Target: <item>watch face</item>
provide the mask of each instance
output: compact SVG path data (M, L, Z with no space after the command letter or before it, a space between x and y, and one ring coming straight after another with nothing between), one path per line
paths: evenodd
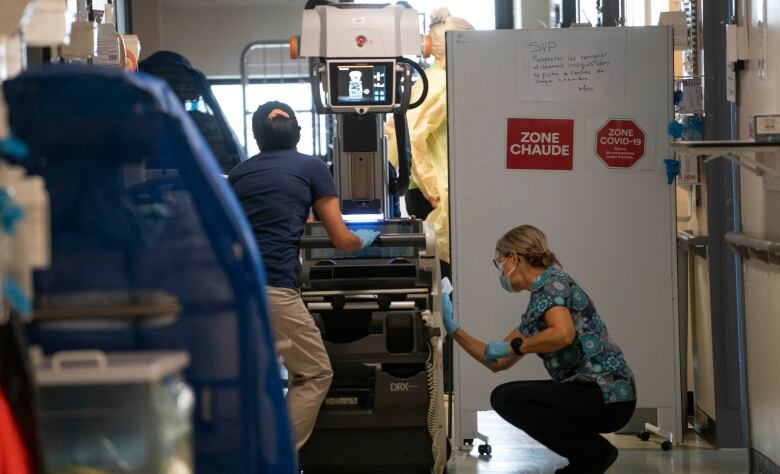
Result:
M522 338L518 337L515 337L511 342L511 346L516 355L522 355L521 348L522 342Z

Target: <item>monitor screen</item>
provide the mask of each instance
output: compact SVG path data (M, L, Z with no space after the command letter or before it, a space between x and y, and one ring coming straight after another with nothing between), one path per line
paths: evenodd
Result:
M354 63L335 62L330 64L331 100L331 105L338 106L356 106L389 105L393 103L393 61L386 62Z

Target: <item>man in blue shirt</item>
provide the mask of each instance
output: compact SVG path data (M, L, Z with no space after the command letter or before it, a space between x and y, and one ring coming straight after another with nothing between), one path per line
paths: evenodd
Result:
M271 321L274 337L289 374L288 406L296 437L296 448L300 449L312 433L319 409L329 389L333 373L320 333L299 294L300 241L310 210L314 208L334 246L342 251L353 252L369 246L379 233L367 230L350 231L344 223L334 182L326 165L319 160L295 151L301 133L294 111L284 103L273 101L261 105L253 115L253 132L261 153L237 165L230 173L228 179L239 199L251 225L261 251L267 276L267 291Z

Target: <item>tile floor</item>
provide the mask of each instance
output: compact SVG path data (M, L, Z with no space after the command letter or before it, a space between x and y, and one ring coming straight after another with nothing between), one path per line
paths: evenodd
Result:
M610 441L620 449L620 456L608 473L649 473L656 474L679 473L704 474L726 474L749 473L749 463L747 450L715 450L693 433L689 433L683 444L667 452L662 451L658 441L642 442L632 435L609 435ZM543 474L550 473L566 464L565 460L545 448L520 431L505 422L495 412L483 412L479 414L479 430L489 437L493 451L490 457L480 456L477 451L478 440L470 452L455 450L448 465L448 474L494 473L499 474Z

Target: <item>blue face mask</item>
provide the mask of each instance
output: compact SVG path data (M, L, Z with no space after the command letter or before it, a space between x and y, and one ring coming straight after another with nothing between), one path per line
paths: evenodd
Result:
M517 265L505 275L503 273L503 263L499 267L499 278L501 286L505 291L512 293L517 291L512 287L509 277L516 269Z

